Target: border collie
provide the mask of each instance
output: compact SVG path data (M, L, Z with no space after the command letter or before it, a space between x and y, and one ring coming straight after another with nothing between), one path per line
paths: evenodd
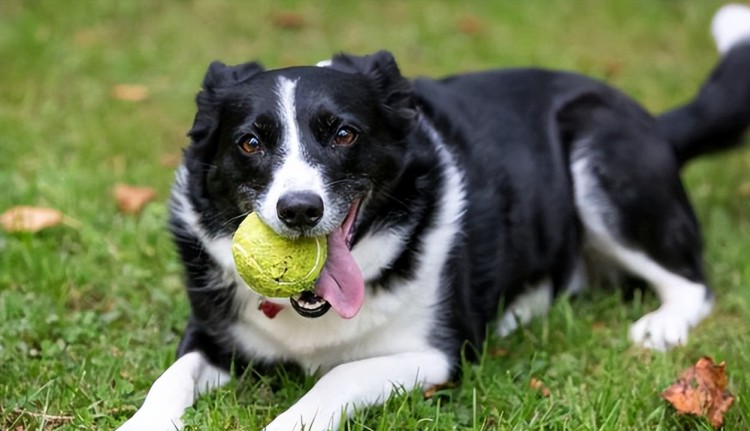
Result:
M713 300L703 273L700 229L679 176L682 165L698 155L737 144L750 119L750 7L726 6L714 18L714 31L722 58L694 100L670 112L654 117L625 95L597 81L575 74L535 69L518 69L462 74L440 79L404 79L390 53L383 51L367 56L339 55L317 66L264 70L257 62L231 66L211 63L197 98L198 110L172 192L170 226L184 266L192 312L175 362L154 382L141 408L120 430L171 430L183 427L180 418L197 396L230 381L230 367L239 373L284 361L323 375L308 393L264 428L268 431L336 429L357 408L380 403L399 391L446 383L456 371L461 355L476 356L489 326L502 336L547 309L558 293L576 291L588 282L590 255L646 282L657 293L662 305L635 322L629 333L633 343L661 351L687 342L689 330L709 314ZM284 237L327 235L329 255L314 292L290 299L259 297L238 276L231 253L231 239L241 220L252 211Z

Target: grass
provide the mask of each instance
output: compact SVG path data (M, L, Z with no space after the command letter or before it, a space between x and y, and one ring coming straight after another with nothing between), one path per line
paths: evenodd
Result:
M363 2L227 1L7 1L0 6L0 211L19 204L55 207L77 222L32 234L0 234L0 430L113 429L136 410L153 380L170 364L189 309L181 286L181 270L165 229L165 205L174 159L187 142L184 135L194 116L193 98L208 62L217 58L232 64L256 57L270 67L312 63L339 51L366 52L388 47L396 54L406 75L439 74L501 66L532 65L577 70L612 82L657 112L689 99L717 59L706 29L718 2L630 1L467 2L401 1ZM750 330L750 262L750 150L745 149L692 162L683 175L704 227L707 272L719 298L715 313L691 333L690 345L661 355L631 347L626 340L628 325L657 303L650 294L625 304L616 293L598 291L559 301L549 315L506 339L489 341L481 364L466 364L461 387L441 389L431 400L414 393L362 412L345 426L350 430L711 430L706 421L677 415L658 395L680 372L704 354L727 362L731 389L739 397L726 417L725 430L750 429ZM258 429L304 393L314 380L283 369L258 381L239 380L200 400L186 415L187 430ZM119 214L109 194L117 182L155 187L160 198L138 217ZM149 99L136 103L115 100L109 95L113 84L138 83L149 88ZM301 28L280 28L279 13L292 11L304 19ZM543 381L553 395L544 398L528 386L532 377Z

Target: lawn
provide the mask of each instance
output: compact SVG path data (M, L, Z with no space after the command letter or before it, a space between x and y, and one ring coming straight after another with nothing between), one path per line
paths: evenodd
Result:
M113 429L137 409L154 379L171 363L188 311L179 265L165 227L168 190L194 114L194 96L210 60L235 63L258 58L268 67L310 64L340 51L363 53L383 48L392 49L406 75L440 75L467 70L526 65L577 70L611 82L659 113L690 98L717 59L707 27L718 2L650 0L576 1L391 1L369 2L75 0L3 1L0 5L0 212L21 204L55 208L67 215L64 224L36 233L0 233L0 430ZM658 394L703 354L727 363L730 390L739 397L725 418L725 430L750 430L750 153L746 148L692 162L683 176L703 226L707 273L718 298L714 314L692 332L688 346L657 354L628 345L628 325L657 303L651 294L624 301L618 293L593 289L579 297L558 301L550 314L507 338L488 341L482 363L465 365L462 386L442 389L432 399L415 392L362 412L345 425L348 430L710 430L707 421L677 415ZM304 393L314 380L281 368L272 376L237 381L200 400L186 415L187 430L258 429ZM118 182L155 188L158 198L136 217L119 212L111 196ZM136 84L149 91L145 100L129 101L112 96L117 84ZM530 387L532 378L545 383L549 397Z

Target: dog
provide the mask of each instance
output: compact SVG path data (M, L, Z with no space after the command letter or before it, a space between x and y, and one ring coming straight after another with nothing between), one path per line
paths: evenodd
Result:
M404 79L392 55L385 51L366 56L338 55L316 66L265 70L257 62L231 66L211 63L197 98L198 109L172 191L170 227L185 270L191 313L175 362L154 382L141 408L119 430L171 430L183 427L180 418L197 396L230 381L230 370L262 372L266 366L285 361L322 376L308 393L264 428L268 431L336 429L355 409L383 402L396 392L446 383L454 374L462 356L476 358L489 327L502 336L547 310L557 294L579 290L588 283L590 255L646 282L657 293L662 305L635 322L629 333L633 343L661 351L687 342L689 330L707 316L714 301L702 268L700 229L679 176L681 167L696 156L737 145L750 119L750 8L726 5L714 18L714 32L722 57L696 97L684 106L654 117L626 95L598 81L571 73L534 69L513 69L462 74L440 79ZM253 212L282 237L327 236L329 255L314 290L289 299L260 297L238 276L231 252L232 235L244 217Z

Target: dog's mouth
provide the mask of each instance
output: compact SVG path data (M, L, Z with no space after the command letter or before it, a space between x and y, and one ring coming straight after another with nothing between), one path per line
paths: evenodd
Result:
M350 319L358 313L364 302L364 280L360 269L351 253L351 245L354 227L361 201L357 200L352 205L340 228L329 234L327 238L328 256L324 267L315 285L314 292L305 292L290 299L291 304L297 313L304 317L320 317L332 308L344 319Z

